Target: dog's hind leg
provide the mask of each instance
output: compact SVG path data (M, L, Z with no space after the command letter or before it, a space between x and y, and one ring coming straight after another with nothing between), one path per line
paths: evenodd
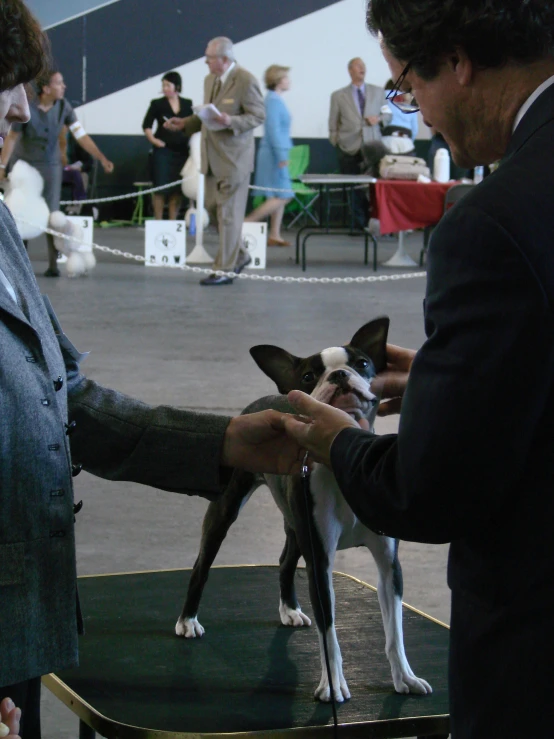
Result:
M342 657L336 634L334 621L335 599L332 581L332 569L340 532L332 515L326 515L329 511L327 506L321 506L320 515L316 514L312 496L309 501L309 513L306 509L304 494L301 489L293 489L289 499L289 504L293 513L298 544L306 562L309 581L310 597L318 631L322 672L320 682L313 696L323 702L331 702L331 692L325 657L324 640L326 641L335 701L341 702L351 697L342 669ZM301 486L300 478L294 480L294 486Z
M203 521L200 550L192 571L186 598L183 608L175 627L176 635L188 638L194 638L203 635L205 630L199 622L197 618L198 609L205 585L208 579L210 569L225 538L229 529L238 516L241 508L247 501L254 491L256 476L249 472L234 470L230 483L220 498L209 505Z
M280 565L280 600L279 611L282 624L286 626L298 627L311 625L311 621L307 615L303 613L297 599L294 579L297 566L301 553L293 529L285 522L286 541L279 561Z
M367 541L367 545L373 555L379 572L378 587L378 596L383 619L386 641L385 648L391 667L395 690L399 693L408 693L425 694L432 693L432 688L425 680L417 677L413 672L408 662L404 647L402 621L402 604L403 584L401 567L398 557L398 540L371 533Z

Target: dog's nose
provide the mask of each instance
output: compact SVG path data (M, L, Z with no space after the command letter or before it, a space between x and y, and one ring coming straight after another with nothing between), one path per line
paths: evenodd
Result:
M332 373L332 378L338 380L342 379L346 379L349 376L346 370L340 369L342 370L337 370Z

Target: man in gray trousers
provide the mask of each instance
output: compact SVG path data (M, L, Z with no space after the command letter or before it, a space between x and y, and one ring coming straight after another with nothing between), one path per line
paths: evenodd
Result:
M40 739L40 676L78 664L77 637L81 620L77 600L72 477L84 469L105 479L135 481L161 489L215 499L224 488L231 467L283 473L300 470L301 449L283 435L281 413L271 411L234 418L183 411L168 406L152 407L87 380L79 371L81 356L64 334L47 299L43 300L26 252L9 210L0 202L0 512L0 722L8 727L10 739ZM29 110L24 85L42 71L46 43L37 22L21 0L4 0L0 20L0 146L12 122L29 120Z
M172 130L183 130L189 136L198 131L202 131L201 172L206 175L205 188L206 206L212 216L216 213L219 232L220 247L213 266L214 270L240 273L251 260L250 256L242 247L241 233L248 195L250 175L254 168L254 129L263 123L265 116L265 108L258 82L252 74L236 64L232 41L225 37L216 37L209 42L206 49L206 62L210 71L204 82L204 104L214 104L220 114L214 121L222 128L215 130L203 123L197 115L182 119L173 117L163 125ZM202 285L224 285L234 283L232 277L213 274L201 281Z

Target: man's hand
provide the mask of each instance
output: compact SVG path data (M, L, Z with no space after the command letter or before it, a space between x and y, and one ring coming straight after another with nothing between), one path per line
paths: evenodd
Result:
M20 739L19 735L21 711L19 708L16 708L13 702L10 698L4 698L0 704L0 737L4 737L6 739Z
M370 124L371 126L376 125L379 123L379 116L367 116L366 115L365 120L369 126Z
M267 410L261 412L243 415L232 418L224 437L221 465L243 469L253 472L263 472L279 474L292 474L300 472L302 459L305 452L294 439L287 436L282 420L286 414L272 410Z
M302 391L295 390L288 393L288 400L299 413L300 417L284 414L282 423L288 435L297 442L300 447L309 452L311 459L324 464L330 467L330 452L333 441L339 432L345 428L368 428L368 424L360 424L343 411L316 400Z
M110 174L112 173L114 169L114 165L111 161L104 157L101 161L101 166L102 166L105 173Z
M406 387L411 367L416 351L399 347L388 343L386 349L387 365L386 370L376 376L371 385L371 391L385 399L381 401L378 411L378 416L385 416L400 413L402 400Z
M229 127L231 123L231 116L226 113L222 113L218 116L214 117L214 120L222 125L226 127Z
M173 117L165 121L163 127L171 131L182 131L185 126L185 118Z

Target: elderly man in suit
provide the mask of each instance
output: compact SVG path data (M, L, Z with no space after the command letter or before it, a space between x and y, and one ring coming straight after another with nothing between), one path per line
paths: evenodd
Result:
M265 120L265 108L259 84L252 74L236 64L232 41L225 37L216 37L209 42L206 49L206 63L210 71L204 82L204 104L213 103L220 113L215 122L224 127L217 131L202 122L196 114L184 119L172 118L164 125L172 130L184 130L189 136L198 131L202 130L202 172L206 177L205 188L207 209L217 216L220 246L213 268L239 274L252 259L242 247L241 231L247 202L250 175L254 168L254 129ZM201 285L223 285L234 283L232 277L213 274L201 281Z
M442 133L458 166L469 168L500 160L499 168L460 200L442 219L430 242L424 315L427 338L418 352L387 346L387 372L381 379L385 413L401 409L399 434L379 436L356 427L342 412L297 393L296 409L316 420L308 425L286 418L299 443L317 460L329 463L349 505L364 524L389 536L429 543L451 542L447 579L452 592L449 676L452 739L546 739L554 736L552 712L552 598L554 573L554 251L552 247L554 171L554 0L370 0L367 19L370 30L382 38L382 49L395 81L393 102L406 112L421 110L425 122Z
M381 108L386 104L385 91L380 87L365 83L366 67L361 58L353 58L348 64L348 70L352 83L332 93L329 118L329 141L336 147L340 172L344 174L360 174L364 165L364 148L368 153L376 148L383 156L385 151L381 144L381 133L380 124L382 120ZM364 228L368 225L369 215L369 205L367 194L362 190L355 190L352 204L354 224L357 228Z

